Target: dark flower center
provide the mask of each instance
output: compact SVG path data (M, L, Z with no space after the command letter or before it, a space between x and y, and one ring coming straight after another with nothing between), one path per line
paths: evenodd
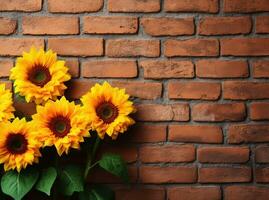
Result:
M118 108L110 102L104 102L100 104L99 104L96 109L97 116L101 119L106 123L109 124L113 122L118 116Z
M51 75L48 68L41 65L36 65L29 71L28 76L28 80L32 82L34 84L38 86L42 87L48 83L51 79Z
M22 154L26 152L27 151L28 141L26 139L24 135L20 134L9 134L6 141L6 146L9 152L13 154Z
M61 138L66 136L70 131L71 127L69 118L62 116L58 116L53 118L52 118L49 124L49 127L50 129L56 137L60 137Z

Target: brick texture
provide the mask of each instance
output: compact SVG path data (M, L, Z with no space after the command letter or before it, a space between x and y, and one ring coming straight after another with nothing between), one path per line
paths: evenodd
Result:
M61 60L65 61L72 79L65 84L69 87L65 92L66 98L77 101L97 82L107 81L115 87L124 88L134 102L137 112L131 115L138 122L133 126L115 142L111 142L106 138L103 150L97 153L99 158L104 151L119 153L127 161L131 182L129 186L124 185L121 180L96 168L89 178L89 183L109 183L116 192L116 200L255 200L268 200L269 192L269 37L269 0L0 0L0 83L5 83L6 87L14 91L9 76L18 56L27 51L33 46L55 51ZM14 94L14 104L18 115L29 117L36 112L35 104L22 102ZM47 199L34 191L26 199ZM85 158L82 153L75 161L80 163Z

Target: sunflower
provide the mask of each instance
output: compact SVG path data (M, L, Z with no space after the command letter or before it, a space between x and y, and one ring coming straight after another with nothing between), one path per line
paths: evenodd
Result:
M60 157L64 152L68 155L70 148L79 149L80 147L80 142L84 142L84 137L88 137L90 136L89 132L90 128L89 122L90 122L89 116L85 115L82 111L80 105L75 105L75 102L69 102L64 96L60 100L54 101L49 100L44 106L37 106L37 113L32 116L35 127L38 127L37 133L41 136L40 141L44 143L44 146L55 146Z
M43 103L49 99L56 100L57 96L61 96L66 88L64 82L69 80L72 77L67 73L69 68L65 66L65 62L57 60L57 55L50 50L46 52L41 49L38 52L35 48L31 48L30 53L23 53L23 56L18 58L15 67L11 69L10 79L14 80L15 92L21 94L19 95L24 96L27 102L33 101L37 104Z
M16 118L13 122L0 123L0 128L1 132L0 137L0 163L4 165L4 170L7 171L16 169L19 173L23 169L27 167L27 165L31 165L34 163L38 163L38 159L41 155L39 149L42 144L38 139L33 130L31 124L24 119L20 119Z
M5 89L5 84L0 84L0 122L9 120L10 119L14 117L13 113L15 109L14 108L12 105L13 104L12 97L12 93L8 90Z
M97 131L100 138L103 139L106 134L115 139L117 138L119 133L125 132L129 126L136 122L131 118L128 115L136 111L132 102L128 100L130 96L126 94L124 89L114 88L108 83L104 81L103 85L97 84L93 87L92 87L90 91L81 98L84 110L86 111L92 120L92 129Z

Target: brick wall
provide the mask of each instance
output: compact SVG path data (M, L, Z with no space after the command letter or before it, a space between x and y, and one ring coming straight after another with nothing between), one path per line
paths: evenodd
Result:
M55 50L60 57L66 59L73 79L69 84L70 89L66 93L70 98L77 99L83 94L97 81L107 80L115 86L124 87L134 97L138 110L135 117L138 122L130 131L117 142L107 146L108 151L119 152L128 160L132 184L130 189L119 184L119 180L96 171L89 181L111 183L117 191L117 200L221 200L267 200L269 196L269 145L269 81L269 36L269 0L51 0L0 0L0 74L1 80L11 85L7 78L16 57L33 45ZM34 112L34 105L16 102L17 109L29 115Z

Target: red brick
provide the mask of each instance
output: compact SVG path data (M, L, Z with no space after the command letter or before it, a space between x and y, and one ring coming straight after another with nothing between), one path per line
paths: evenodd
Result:
M152 187L148 188L136 188L120 189L116 189L116 199L119 200L135 200L139 199L154 200L163 200L165 196L165 191L163 188L159 187Z
M78 99L89 91L92 86L94 86L95 82L90 80L80 79L75 79L70 81L66 84L68 88L65 92L65 95L69 98L74 99Z
M221 200L221 191L219 187L210 187L188 187L186 186L182 187L172 186L174 187L169 187L167 192L168 198L170 200L178 200L179 198L183 200Z
M160 125L136 124L131 128L129 129L128 134L129 137L128 140L129 141L137 143L155 143L162 142L166 141L166 132L167 126L165 125Z
M199 171L199 177L198 181L201 183L232 183L246 182L250 182L252 177L251 172L251 168L247 167L208 167L206 168L200 168Z
M257 16L256 19L256 33L269 33L269 16Z
M108 3L108 8L109 12L123 12L121 13L128 12L142 12L147 13L156 12L160 11L161 7L160 2L159 0L142 0L144 1L136 0L109 0Z
M258 163L269 163L269 146L257 146L255 150L255 161Z
M90 78L88 77L106 78L110 77L111 78L132 78L137 77L138 73L136 61L132 60L97 60L91 61L93 60L89 61L86 61L82 63L82 76L85 77Z
M215 60L198 60L196 63L196 75L201 78L232 78L247 77L249 76L248 65L246 61L240 60L219 60L213 59Z
M221 128L217 126L196 125L170 125L169 127L169 131L168 140L172 142L183 142L202 143L222 143L223 141L223 136Z
M215 146L217 147L202 147L197 150L198 158L199 162L206 163L244 163L248 161L249 160L250 152L249 148L247 147L219 147Z
M84 33L95 34L132 34L137 33L138 29L138 21L136 17L131 17L117 16L107 17L101 16L103 17L93 16L87 16L83 18L84 28Z
M158 183L156 184L165 183L192 183L196 182L197 178L197 170L195 167L175 166L164 167L154 166L141 166L139 169L140 178L140 182L143 183Z
M269 120L269 114L268 116L269 110L269 103L263 102L255 102L250 105L250 118L253 120Z
M194 77L194 66L192 62L191 61L187 61L167 60L160 60L162 61L154 60L144 60L139 62L139 66L143 67L144 73L144 78L147 79L152 79L173 78L190 78Z
M69 66L69 71L68 71L72 77L76 78L79 77L79 60L77 59L67 59L65 64L68 68Z
M260 167L255 169L256 178L256 182L259 183L269 183L269 168L267 167Z
M165 11L170 12L202 12L213 13L217 13L219 9L218 6L218 1L216 0L179 0L181 1L175 0L165 0L164 3L164 7Z
M231 121L241 121L245 119L246 115L246 108L244 103L221 103L217 104L209 103L201 103L194 105L192 109L192 117L194 121L205 121L212 122Z
M233 144L246 143L254 143L265 142L269 142L269 125L265 124L241 124L239 125L232 125L228 127L228 142Z
M159 57L160 53L160 44L159 40L140 40L120 39L115 39L111 40L107 40L106 43L106 53L108 57L137 57L141 56L146 57Z
M22 30L23 34L38 35L59 35L78 34L79 32L79 21L77 17L62 17L58 16L56 17L36 16L24 16L22 20Z
M92 12L96 12L100 10L103 6L103 0L75 0L77 1L69 0L56 0L58 1L52 0L48 0L48 6L49 12L58 13L73 13Z
M197 99L206 100L217 100L220 96L221 90L221 86L219 83L203 82L188 82L176 81L178 82L173 81L168 83L168 95L170 99L194 99L199 100Z
M157 99L161 97L162 93L162 83L152 82L144 82L134 81L130 82L124 81L113 81L112 84L113 86L126 89L126 91L129 95L143 99Z
M1 11L18 11L31 12L40 11L42 7L42 0L10 0L8 1L4 0L0 0L0 5L1 3L0 10Z
M206 17L201 19L199 23L199 34L202 35L212 35L239 34L245 34L250 33L252 27L251 18L247 16L239 17L219 17L213 16L215 17Z
M164 55L168 57L183 56L198 56L196 57L203 56L209 56L207 57L214 56L218 56L219 54L219 47L218 40L214 39L197 39L177 40L169 39L164 42Z
M267 0L224 0L224 12L244 13L258 12L269 11L269 1Z
M226 56L265 56L269 55L269 38L225 38L220 40L221 48L221 55ZM237 46L236 47L236 48L233 47Z
M136 106L138 111L135 115L137 120L142 121L188 121L189 119L189 106L186 104L172 104L168 105L162 104L141 104Z
M0 35L8 35L12 34L16 31L17 25L17 21L14 19L10 18L0 17Z
M191 162L195 160L195 147L192 145L164 145L162 146L153 145L149 146L144 146L140 147L140 151L139 152L140 156L140 160L144 163L153 163L164 162L168 163L181 162Z
M103 54L103 39L97 38L49 38L48 40L48 44L49 48L56 52L57 52L58 55L75 56L102 56Z
M194 23L194 19L192 17L188 18L173 18L163 17L161 18L142 18L140 22L142 26L145 33L152 36L170 36L189 35L193 35L195 31Z
M13 65L13 60L9 59L0 59L0 78L7 77L10 75L10 71L14 64Z
M5 84L5 88L11 91L12 91L13 87L12 89L12 82L10 81L4 80L0 80L0 84Z
M43 39L33 38L0 38L0 55L3 56L16 56L21 55L24 51L28 52L32 46L35 46L37 48L44 48L44 41Z
M253 76L255 78L269 78L269 61L267 60L256 60L258 61L254 61L252 62Z
M268 200L269 190L269 188L267 187L246 186L238 186L234 185L232 186L228 186L224 188L224 192L225 200L264 200Z
M263 82L256 82L236 81L225 81L223 87L223 98L226 99L240 100L257 99L268 99L269 97L269 83Z

